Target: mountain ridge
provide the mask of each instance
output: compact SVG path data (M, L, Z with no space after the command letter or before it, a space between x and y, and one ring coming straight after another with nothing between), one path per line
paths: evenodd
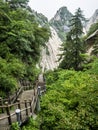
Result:
M51 33L51 37L50 37L48 42L46 43L46 47L44 48L42 48L40 64L40 68L41 66L43 73L46 70L52 70L58 67L59 63L58 61L57 63L58 56L56 55L60 54L60 49L59 51L60 46L65 39L66 38L66 34L69 30L69 22L71 18L72 15L67 8L68 7L61 7L56 13L53 18L49 21L48 22L47 16L46 18L43 14L35 12L34 11L36 18L37 16L36 20L38 20L38 21L41 26L45 26L49 28L50 28ZM89 20L86 24L86 28L89 23L89 29L90 27L93 23L93 22L97 22L98 15L98 11L95 11L94 15L91 16Z
M49 21L48 18L46 16L41 13L37 13L37 11L32 10L33 12L34 17L35 15L36 20L41 26L49 28L51 26L55 29L58 35L61 39L63 42L65 39L66 33L68 32L70 28L69 26L70 20L73 15L67 8L66 6L62 6L62 7L58 9L54 16L55 17L52 17ZM98 22L98 9L96 9L92 16L90 18L86 18L89 19L85 22L84 29L86 33L88 32L90 27L91 27L91 25L97 22Z

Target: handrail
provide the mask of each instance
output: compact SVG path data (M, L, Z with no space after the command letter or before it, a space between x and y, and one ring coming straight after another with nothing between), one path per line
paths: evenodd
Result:
M25 107L25 103L27 103L28 105L27 107L24 108L21 108L21 112L25 111L31 108L31 109L36 109L34 108L36 106L37 98L38 98L38 90L37 90L38 88L37 87L38 87L38 82L36 82L36 84L33 90L34 90L34 94L32 95L32 100L31 101L18 102L13 104L6 104L6 105L0 106L0 108L3 108L3 109L8 109L9 112L7 112L7 114L10 113L10 115L5 115L6 116L0 117L0 122L2 120L10 117L11 118L13 115L15 115L15 112L13 112L13 113L11 112L11 107L15 107L15 106L19 107L18 105L22 106L23 103ZM30 106L30 104L32 105ZM36 99L36 100L35 100ZM32 107L32 108L31 108ZM15 110L14 111L15 111Z
M7 125L8 125L10 126L13 122L13 118L15 118L14 121L16 122L17 120L16 119L15 115L16 116L15 110L18 108L19 110L20 108L20 112L21 116L20 114L21 120L22 121L26 119L26 118L31 116L32 113L32 116L34 112L36 108L37 108L38 111L38 108L35 106L38 106L39 101L37 100L39 100L40 92L37 92L40 90L38 89L39 85L46 85L45 84L45 82L43 82L43 84L41 82L41 84L37 81L36 81L34 86L33 88L33 92L32 99L28 101L25 100L24 102L21 102L19 99L18 102L9 104L7 102L6 105L0 106L0 108L4 110L5 113L6 111L6 115L3 115L3 117L0 117L0 122L3 122L3 125L6 125L6 124L4 124L4 120L6 120L7 124ZM43 86L41 87L44 88ZM23 88L22 86L21 88ZM13 112L12 110L13 108Z
M23 91L29 89L30 89L32 84L29 82L26 84L26 80L25 83L24 82L23 84L21 80L20 85L21 85L19 89L15 91L15 93L11 95L9 94L8 93L8 98L4 98L0 97L0 104L3 105L5 103L3 102L8 102L10 104L15 102L22 92ZM32 87L33 89L33 86Z

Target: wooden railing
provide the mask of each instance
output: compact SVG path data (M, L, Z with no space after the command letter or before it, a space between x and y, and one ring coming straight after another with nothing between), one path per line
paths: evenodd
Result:
M15 94L10 94L9 92L6 98L4 98L0 97L0 106L3 106L5 102L9 102L7 103L10 104L15 103L15 102L21 94L23 91L33 89L34 85L33 87L33 83L32 85L29 81L25 81L24 80L20 81L19 85L20 83L19 87L20 86L14 93Z
M24 100L26 101L22 102L18 99L18 101L16 103L12 104L8 104L8 102L5 102L5 105L1 106L0 107L1 110L3 110L3 114L0 114L0 130L4 130L3 129L6 125L6 130L8 127L8 130L12 123L13 123L17 121L16 112L15 113L16 109L19 109L20 111L20 118L21 122L22 122L28 118L28 117L33 116L33 114L35 110L35 108L39 109L39 108L35 106L38 106L39 98L38 99L40 91L39 93L38 90L39 92L38 88L38 84L37 82L34 88L33 87L32 99L31 99L28 101Z
M0 97L0 114L1 112L0 117L0 130L9 130L10 127L12 123L17 122L17 115L16 111L17 109L20 110L20 122L19 122L20 124L24 122L28 117L33 116L33 115L36 109L38 112L40 109L40 105L39 101L40 97L46 90L45 82L42 78L42 80L38 80L33 84L29 83L31 82L25 81L20 81L19 86L20 86L18 90L16 90L16 91L13 95L9 94L7 98L4 99ZM34 90L32 92L32 98L28 100L22 101L21 102L19 98L21 94L24 90L30 90L30 89Z

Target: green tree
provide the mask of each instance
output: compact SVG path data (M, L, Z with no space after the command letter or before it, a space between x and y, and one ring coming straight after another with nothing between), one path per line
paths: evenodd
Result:
M81 66L81 62L83 62L83 60L81 54L82 54L84 50L83 45L83 41L82 43L81 37L83 33L83 22L85 19L80 8L75 12L75 14L76 15L72 16L70 27L70 31L67 36L66 38L66 42L64 43L63 54L61 55L62 59L60 66L62 68L68 68L66 69L75 68L73 69L78 70Z
M5 57L9 55L6 53L9 53L14 54L17 58L21 58L24 62L29 63L33 62L31 61L38 62L40 55L40 47L44 45L44 44L48 39L50 34L48 29L44 28L45 27L40 27L38 23L36 23L36 21L32 13L25 9L21 8L17 8L14 10L12 10L11 11L9 1L8 3L4 2L2 2L2 7L0 4L0 16L1 14L0 21L1 21L0 24L1 24L0 29L1 34L0 41L1 41L0 45L1 51L0 56L4 57L2 58L7 58ZM20 2L18 3L25 2L20 0L21 1L11 1L14 2ZM28 0L24 0L26 1Z
M15 9L20 7L25 8L27 7L29 0L9 0L11 1L6 0L6 2L8 2L12 10L13 8L15 11Z
M98 83L97 79L98 79L97 74L95 75L90 75L90 74L86 72L82 72L70 70L57 70L57 71L49 73L46 74L47 88L47 93L42 97L41 108L40 116L41 118L41 130L66 130L96 130L98 126L98 117L97 113L98 109L98 104L97 95L98 89L97 85ZM97 63L96 66L98 69ZM50 83L51 80L51 85Z
M33 81L35 76L37 75L39 71L36 67L36 64L38 64L40 57L41 46L44 46L50 35L49 29L39 26L39 24L40 23L36 22L36 19L31 10L28 10L27 6L28 0L13 0L9 1L0 0L0 65L2 69L3 70L0 70L1 73L0 78L0 91L6 93L8 89L9 91L14 90L15 87L17 87L17 82L18 84L20 79L25 79L31 81ZM0 96L2 95L1 93ZM15 5L15 9L14 7Z

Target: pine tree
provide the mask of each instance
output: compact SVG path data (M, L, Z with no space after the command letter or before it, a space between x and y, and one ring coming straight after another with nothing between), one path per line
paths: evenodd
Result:
M82 60L81 54L82 54L84 50L83 45L83 41L82 43L81 37L83 33L83 22L85 19L80 8L78 9L76 10L78 11L76 11L74 16L72 16L70 27L70 33L69 31L66 38L66 42L64 44L63 52L62 57L63 59L61 63L60 62L60 67L63 68L69 69L71 68L75 68L73 69L78 70L80 67Z

